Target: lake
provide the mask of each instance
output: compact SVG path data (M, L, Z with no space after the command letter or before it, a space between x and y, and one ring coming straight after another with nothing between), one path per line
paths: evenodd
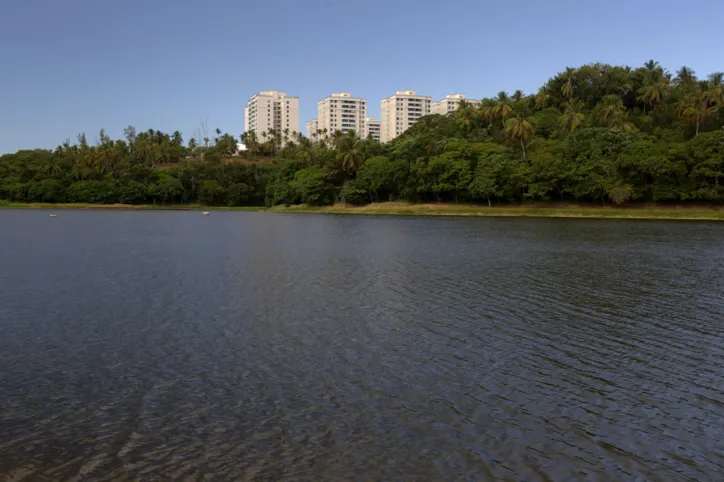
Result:
M724 464L724 223L539 219L361 217L240 212L194 212L72 211L0 210L0 479L13 480L379 480L720 480Z

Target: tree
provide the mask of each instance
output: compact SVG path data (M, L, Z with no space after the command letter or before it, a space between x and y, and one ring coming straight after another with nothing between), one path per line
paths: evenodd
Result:
M332 199L330 187L326 184L323 171L318 166L303 169L299 171L294 175L294 179L292 185L303 203L311 205L321 205L331 203Z
M682 66L677 72L676 76L673 80L673 84L677 87L682 88L691 88L696 81L696 77L694 72L690 67Z
M38 202L51 203L64 202L66 197L65 194L65 187L60 181L53 179L45 179L40 181L28 183L27 188L27 195L26 200L29 202Z
M520 143L524 159L526 159L525 142L534 134L534 129L530 117L525 117L521 114L519 114L511 118L506 122L506 127L505 131L507 136L513 139L517 139Z
M710 104L707 100L706 96L694 93L689 93L678 104L679 116L686 118L696 127L695 136L699 135L699 128L702 122L703 122L716 111L716 105Z
M625 108L621 99L621 98L616 95L611 94L604 97L598 107L598 118L603 124L608 125L618 116L625 112Z
M570 135L572 133L575 141L575 132L582 124L585 118L585 114L583 113L584 105L582 101L576 99L572 99L565 103L563 114L560 117L560 123L563 131Z
M340 199L352 203L387 201L398 199L517 202L524 200L572 200L584 202L677 201L697 200L724 203L724 119L724 74L715 71L700 81L689 68L679 69L673 76L654 60L636 68L595 63L557 73L531 97L518 90L510 97L504 92L474 108L464 102L451 115L424 115L400 136L387 143L358 139L354 132L319 130L310 139L284 128L236 136L216 130L197 129L186 148L181 131L163 132L154 128L138 132L131 125L124 130L123 139L114 140L102 128L91 144L84 133L51 149L26 150L0 156L0 199L18 201L109 203L180 202L201 201L221 205L325 204ZM249 158L234 157L238 138L249 147Z
M546 91L545 87L541 87L538 91L534 98L534 103L536 108L540 110L544 109L547 105L550 98L550 95Z
M252 201L254 192L253 186L243 183L237 183L229 186L226 191L226 198L229 206L240 206L245 205Z
M575 72L575 69L567 67L565 75L566 75L566 81L561 88L561 93L564 99L568 101L572 100L573 94L573 80Z
M724 73L720 72L716 72L710 75L705 87L704 98L707 103L711 106L721 107L724 102Z
M60 176L63 172L64 168L60 159L56 156L52 156L45 161L40 168L40 172L41 172L47 175L51 178L55 178Z
M260 144L257 136L255 131L248 131L241 135L240 139L242 143L246 146L252 156L255 156L259 151Z
M488 123L488 128L492 127L492 124L496 114L495 113L496 104L495 100L491 99L483 99L480 106L480 111L483 117Z
M506 116L512 112L512 108L510 104L511 100L506 92L502 91L498 93L498 94L495 100L495 106L493 109L493 114L497 117L501 118L503 129L505 129Z
M199 201L205 204L213 205L224 203L226 192L224 188L220 186L218 182L214 180L207 180L202 183L199 192Z
M160 199L164 203L168 201L172 203L175 201L181 201L186 193L183 185L180 180L172 176L164 175L160 179L151 189L150 192L153 195L154 199Z
M364 188L369 194L371 201L380 201L380 199L388 200L395 195L399 195L403 188L408 174L408 163L403 160L392 161L388 156L375 156L366 160L360 169L357 176L358 185L353 186Z
M354 175L361 165L364 159L363 158L362 146L354 131L350 131L343 135L340 133L335 135L335 144L340 155L342 168L348 175Z
M651 105L652 110L661 103L668 87L668 79L662 78L661 79L650 81L652 82L638 90L638 95L636 99L644 103L644 109L646 105ZM644 114L646 113L645 109Z

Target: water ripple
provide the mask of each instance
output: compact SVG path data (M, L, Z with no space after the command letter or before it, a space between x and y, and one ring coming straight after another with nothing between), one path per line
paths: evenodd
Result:
M724 467L724 252L721 247L724 224L690 223L484 219L361 218L217 212L207 218L183 212L62 212L51 225L43 212L2 211L5 247L0 255L0 480L531 480L718 480Z

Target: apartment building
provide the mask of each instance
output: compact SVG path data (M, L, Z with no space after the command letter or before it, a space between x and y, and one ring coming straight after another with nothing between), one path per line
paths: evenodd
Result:
M342 133L354 130L360 137L364 135L365 129L365 123L367 108L366 99L353 97L349 92L343 92L339 93L334 93L330 96L318 102L318 116L317 120L319 129L326 130L331 133L339 129Z
M388 142L400 135L416 122L421 117L431 113L431 108L432 98L429 96L420 96L413 90L407 90L403 91L397 91L396 94L381 101L381 123L380 142Z
M480 105L481 101L471 99L467 99L465 94L449 94L444 98L431 104L431 113L445 115L458 109L461 101L463 100L472 105L476 106Z
M364 137L367 138L371 137L373 139L380 141L381 126L381 122L371 117L367 117L365 120L365 130Z
M273 91L262 91L251 96L245 109L245 130L248 132L252 131L256 132L259 136L270 129L274 129L281 133L287 128L290 133L295 133L300 132L299 123L299 98L296 96L289 96L285 92Z
M315 134L319 128L318 120L317 119L313 119L311 120L306 122L306 137L310 139L313 139Z

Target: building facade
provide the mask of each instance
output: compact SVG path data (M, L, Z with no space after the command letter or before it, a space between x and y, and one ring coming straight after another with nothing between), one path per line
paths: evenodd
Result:
M318 120L317 119L313 119L311 120L306 122L306 137L310 139L313 139L316 134L316 133L319 128Z
M353 129L361 138L365 132L365 123L367 108L366 99L353 97L349 92L343 92L339 93L334 93L330 96L318 102L318 128L322 130L326 129L329 134L339 130L345 133Z
M365 120L365 138L370 138L380 141L381 127L381 122L371 117L367 117Z
M380 142L388 142L400 135L416 122L421 117L431 113L431 106L432 100L430 96L420 96L413 90L407 90L403 91L397 91L396 94L381 101L381 123Z
M474 106L480 105L480 100L467 99L465 94L449 94L444 98L431 104L431 113L445 115L458 109L461 101L464 101Z
M258 136L272 128L281 133L287 128L291 134L300 132L299 123L299 98L295 96L289 96L285 92L273 91L262 91L251 96L245 109L245 130L249 132L254 131Z

